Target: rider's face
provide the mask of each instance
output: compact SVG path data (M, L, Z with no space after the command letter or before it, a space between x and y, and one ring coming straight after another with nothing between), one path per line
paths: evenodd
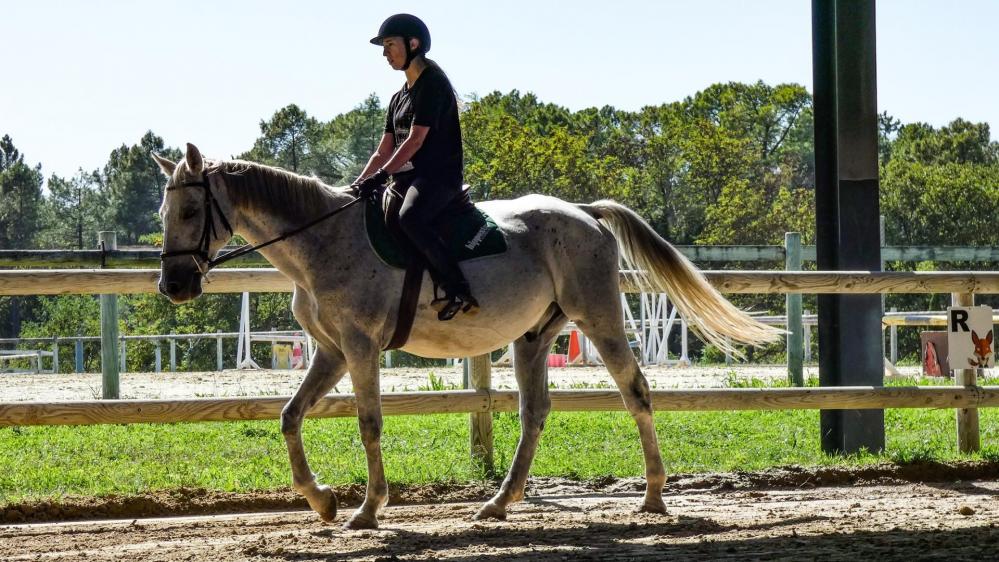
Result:
M401 70L406 62L406 51L404 41L402 37L388 37L383 40L383 55L392 68L396 70Z

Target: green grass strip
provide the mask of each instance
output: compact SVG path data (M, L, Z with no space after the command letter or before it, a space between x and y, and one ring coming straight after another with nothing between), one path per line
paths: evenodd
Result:
M226 491L262 490L288 487L290 479L287 454L277 421L104 426L0 428L0 503L73 495L101 495L189 487ZM982 453L970 457L957 454L954 410L886 410L888 452L883 455L826 456L819 448L818 411L657 412L657 429L666 467L670 473L758 470L780 465L847 466L889 461L903 462L968 458L999 459L996 437L999 417L994 409L981 410ZM623 412L555 412L550 415L531 474L540 476L589 477L642 475L643 467L637 431L631 418ZM467 482L487 477L468 457L468 418L465 414L386 417L382 442L388 479L396 483ZM366 481L366 467L355 419L306 420L303 436L313 469L325 483L342 484ZM495 451L499 475L508 468L520 431L516 413L494 414Z

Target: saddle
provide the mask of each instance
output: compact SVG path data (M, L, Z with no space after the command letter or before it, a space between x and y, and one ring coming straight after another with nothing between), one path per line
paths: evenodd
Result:
M365 205L365 228L370 245L378 257L388 266L405 270L404 282L400 298L399 311L394 332L386 350L401 348L406 343L412 328L422 287L423 273L429 269L420 251L413 246L398 224L398 210L402 203L402 196L390 188L386 190L380 204L376 201ZM507 250L506 238L491 217L473 204L470 198L468 186L463 186L462 192L443 210L433 225L452 257L458 262L500 254ZM434 271L430 270L436 298L439 284Z

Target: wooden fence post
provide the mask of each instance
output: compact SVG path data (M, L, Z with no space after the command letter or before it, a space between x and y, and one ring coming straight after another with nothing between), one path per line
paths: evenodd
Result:
M786 339L786 356L789 381L793 386L804 386L803 373L803 333L802 310L802 294L787 294L786 299L787 334ZM789 271L800 271L802 266L801 251L801 234L796 232L786 232L785 237L785 269Z
M100 299L102 378L102 398L107 399L118 399L120 395L118 344L119 339L118 330L118 303L116 294L101 294ZM98 242L104 251L117 250L116 233L112 231L104 231L98 233Z
M470 449L473 460L481 464L487 473L492 473L494 469L492 411L470 413ZM489 391L491 386L491 358L489 354L464 359L465 381L465 387L477 390L484 390Z
M961 453L968 453L977 452L980 448L979 413L977 408L958 408L956 417L957 423L958 446ZM977 385L976 379L977 369L954 369L955 383L967 387ZM974 293L952 293L952 305L965 307L974 306Z

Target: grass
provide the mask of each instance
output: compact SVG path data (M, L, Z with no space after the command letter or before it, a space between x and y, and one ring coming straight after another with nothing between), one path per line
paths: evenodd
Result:
M225 492L283 488L291 482L287 456L278 421L256 422L60 427L20 427L0 429L0 505L19 500L75 495L100 495L197 486ZM780 465L860 465L889 461L956 460L962 458L999 460L999 448L987 446L982 453L970 457L957 454L953 410L886 410L887 455L826 456L819 449L818 411L660 412L656 414L658 434L668 472L757 470ZM542 476L594 477L642 475L642 457L634 422L623 412L553 412L549 418L531 474ZM398 483L469 482L487 477L468 457L468 419L466 415L387 416L382 441L388 479ZM366 481L366 468L355 419L307 420L303 431L313 469L325 483L343 484ZM520 432L516 413L494 414L497 471L501 474L507 470ZM996 443L999 432L999 413L989 408L981 411L982 443Z

